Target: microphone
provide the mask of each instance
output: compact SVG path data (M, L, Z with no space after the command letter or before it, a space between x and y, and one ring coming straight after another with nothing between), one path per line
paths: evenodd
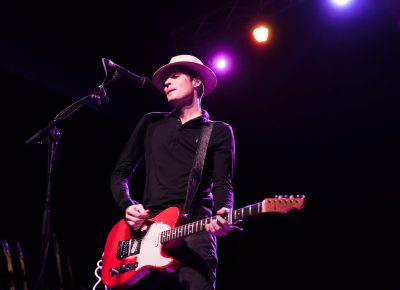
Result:
M120 76L124 76L128 77L132 79L143 88L146 85L152 85L152 84L151 80L146 77L142 76L139 76L131 72L127 69L105 58L102 58L104 64L108 67L116 69L114 74L113 79L116 79L120 77Z

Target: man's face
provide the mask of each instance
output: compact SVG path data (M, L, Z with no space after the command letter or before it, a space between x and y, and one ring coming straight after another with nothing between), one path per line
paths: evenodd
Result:
M194 94L194 90L195 88L191 77L187 74L183 72L177 67L171 67L166 73L166 79L164 83L164 91L167 97L168 102L172 105L176 107L177 106L182 106L191 104L193 100Z

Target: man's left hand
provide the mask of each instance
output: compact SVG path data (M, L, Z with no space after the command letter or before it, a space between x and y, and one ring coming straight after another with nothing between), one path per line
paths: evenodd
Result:
M233 229L241 229L235 225L229 224L227 220L226 220L221 216L225 215L231 211L228 208L224 207L217 211L216 219L212 219L211 223L205 225L205 227L206 231L214 235L219 236L226 236L229 231Z

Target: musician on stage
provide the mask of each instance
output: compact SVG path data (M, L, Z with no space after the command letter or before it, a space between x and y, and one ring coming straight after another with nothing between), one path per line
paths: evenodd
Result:
M215 73L199 59L191 55L178 55L171 58L170 62L157 70L152 77L153 84L166 95L168 102L174 109L169 112L153 112L145 114L137 124L121 153L111 176L111 189L116 202L123 213L127 223L132 230L138 230L150 219L169 207L177 207L183 210L186 198L189 176L203 127L209 124L210 116L201 106L202 98L212 93L216 87L217 81ZM221 217L233 208L234 194L232 182L235 157L235 141L231 126L221 121L216 121L209 140L200 184L192 202L188 217L188 223L216 215L217 219L204 226L206 230L186 237L181 244L169 250L167 254L179 260L180 267L170 274L159 271L152 271L133 285L130 289L164 289L207 290L216 289L216 273L218 261L216 236L224 236L235 227ZM144 162L145 173L144 192L136 194L130 190L129 183L136 181L132 177L140 162Z

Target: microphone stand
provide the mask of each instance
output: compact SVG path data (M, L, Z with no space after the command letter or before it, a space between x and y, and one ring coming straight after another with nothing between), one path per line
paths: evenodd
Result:
M115 68L111 77L107 77L108 68L110 67L107 59L103 58L102 61L105 74L102 84L93 89L89 95L85 96L67 107L57 114L55 118L51 122L41 129L26 141L25 144L31 144L35 142L39 144L48 143L47 185L47 189L41 227L41 245L39 270L35 286L35 290L40 290L44 289L44 278L45 268L49 247L51 235L50 225L51 207L54 168L56 153L58 144L61 138L61 134L57 127L57 125L68 118L85 105L88 100L94 99L98 105L101 105L102 101L109 102L109 98L106 96L105 87L112 82L120 78L122 74L118 72L118 68ZM146 77L140 77L135 81L139 80L142 89L146 84L151 83Z
M49 247L51 234L50 225L51 206L53 183L54 168L55 160L58 144L61 138L61 134L57 127L60 123L68 118L84 106L87 100L94 99L97 101L98 105L101 105L102 100L109 101L105 93L104 86L106 83L103 84L94 89L90 94L84 97L65 108L47 125L41 129L26 141L25 144L31 144L35 142L41 144L47 142L48 146L47 180L47 188L43 214L42 216L41 231L41 248L39 262L39 270L37 279L35 289L39 290L43 290L45 268Z
M54 119L48 124L37 132L24 143L29 144L35 143L42 144L48 142L47 184L47 188L41 227L41 245L39 263L39 269L35 287L36 290L40 290L44 289L44 280L45 268L48 254L51 235L50 223L53 182L54 168L55 160L58 144L61 138L61 134L57 127L62 122L71 116L86 104L87 100L95 100L99 106L103 100L107 103L109 99L106 95L105 86L119 78L121 76L115 72L114 73L111 78L107 79L107 68L103 60L103 66L105 70L105 77L101 85L98 86L94 89L86 96L73 103L58 113Z

